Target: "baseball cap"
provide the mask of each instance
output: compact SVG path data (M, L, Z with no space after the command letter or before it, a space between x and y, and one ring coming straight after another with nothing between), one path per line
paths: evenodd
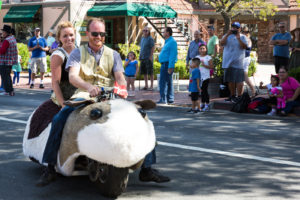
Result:
M233 22L231 26L233 27L240 28L240 26L241 26L239 22Z
M41 28L37 27L36 26L35 31L40 30L40 29Z

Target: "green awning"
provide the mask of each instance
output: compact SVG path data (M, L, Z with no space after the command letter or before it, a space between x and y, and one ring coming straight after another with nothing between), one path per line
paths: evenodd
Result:
M150 17L171 18L176 18L177 14L170 6L166 5L145 4L139 3L127 3L123 2L125 3L121 3L99 4L95 4L92 8L88 10L87 15L88 16L92 16L96 17L101 16L139 16Z
M9 9L8 13L4 16L3 21L4 22L8 23L21 22L32 22L36 13L41 6L42 5L33 5L31 6L13 6Z

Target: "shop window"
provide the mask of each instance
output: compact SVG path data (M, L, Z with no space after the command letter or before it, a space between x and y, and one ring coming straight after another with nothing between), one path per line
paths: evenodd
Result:
M105 41L105 45L112 48L113 46L113 21L111 20L106 20L105 23L106 36Z
M32 23L15 23L14 26L16 33L16 38L17 42L25 43L26 44L29 40L30 38L34 36L34 31L35 27L40 27L38 22L34 22Z

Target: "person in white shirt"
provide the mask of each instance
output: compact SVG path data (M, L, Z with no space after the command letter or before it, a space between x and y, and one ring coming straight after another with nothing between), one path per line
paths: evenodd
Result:
M209 109L209 100L210 100L208 91L208 87L210 76L210 70L213 69L213 65L212 58L211 56L207 55L207 46L204 44L200 44L199 49L199 55L195 57L198 58L201 60L200 64L201 82L202 84L201 89L201 104L200 106L203 111L208 111Z

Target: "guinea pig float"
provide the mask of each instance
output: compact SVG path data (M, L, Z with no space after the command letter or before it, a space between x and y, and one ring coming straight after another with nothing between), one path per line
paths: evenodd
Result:
M147 116L144 110L153 108L156 106L154 102L147 100L133 103L122 99L115 99L101 102L95 102L87 101L73 103L77 106L82 103L87 105L81 107L72 112L65 125L58 155L58 159L56 169L58 173L67 176L72 176L80 174L88 174L91 181L95 182L102 194L111 197L116 197L125 191L128 181L129 169L137 169L142 163L146 155L154 149L155 145L155 133L153 123ZM53 115L59 111L51 108L51 101L41 106L32 113L28 120L23 139L23 153L32 160L41 164L44 151L51 127L51 120Z

